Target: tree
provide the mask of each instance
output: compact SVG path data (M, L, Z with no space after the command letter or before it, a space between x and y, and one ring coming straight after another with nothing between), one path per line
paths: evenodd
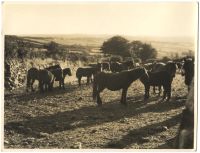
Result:
M130 43L130 51L133 57L135 57L139 58L143 61L147 61L146 60L151 58L155 58L157 57L157 53L156 49L151 46L151 44L143 43L140 41L134 41Z
M129 48L129 44L128 40L120 36L115 36L111 38L104 42L102 46L101 45L101 50L102 50L104 54L106 54L119 55L123 57L130 56Z

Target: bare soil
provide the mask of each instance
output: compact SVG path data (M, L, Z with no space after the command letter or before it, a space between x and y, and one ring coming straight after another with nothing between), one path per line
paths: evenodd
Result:
M182 111L186 99L187 91L183 77L178 73L172 83L172 99L168 102L163 102L161 97L151 94L149 101L143 101L144 88L142 84L139 80L133 82L129 88L127 98L128 106L124 106L119 103L121 95L121 91L110 91L106 89L101 93L103 104L101 108L97 106L96 102L92 100L92 84L88 85L83 85L80 89L77 84L73 85L66 84L66 89L63 90L56 87L52 92L42 94L38 92L32 93L26 93L24 88L17 89L10 93L5 92L4 113L4 148L38 148L42 149L61 148L70 149L74 148L91 149L103 149L108 148L123 149L151 149L153 148L168 149L172 148L175 137L178 129Z

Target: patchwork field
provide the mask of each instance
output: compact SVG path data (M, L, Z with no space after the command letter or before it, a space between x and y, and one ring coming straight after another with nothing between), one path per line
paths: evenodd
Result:
M161 58L165 56L170 56L175 53L176 53L180 56L189 50L195 50L195 42L196 41L191 38L168 38L162 37L164 38L155 37L157 38L151 37L142 37L122 36L125 38L130 41L132 41L139 40L143 42L150 43L158 52L158 58ZM89 48L93 51L94 50L98 52L99 52L99 49L103 43L103 42L112 37L113 36L105 35L56 35L48 36L44 35L41 35L37 36L22 36L22 38L28 40L26 41L30 41L41 44L51 42L49 41L54 41L60 44L65 45L80 45L85 46Z

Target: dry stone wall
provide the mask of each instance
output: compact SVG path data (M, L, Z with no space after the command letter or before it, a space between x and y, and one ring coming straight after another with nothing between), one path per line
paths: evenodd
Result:
M7 60L5 61L4 78L4 83L5 89L10 90L12 90L19 87L23 86L26 82L26 74L27 70L26 65L24 61L16 60Z

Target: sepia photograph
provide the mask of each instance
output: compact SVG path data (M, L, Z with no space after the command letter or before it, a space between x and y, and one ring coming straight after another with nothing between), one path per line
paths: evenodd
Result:
M113 2L109 1L99 2L58 2L54 1L48 2L4 2L2 4L2 33L3 71L2 75L3 83L2 91L4 99L1 117L3 129L1 135L3 150L33 149L68 149L73 150L80 149L123 149L146 150L157 149L164 150L168 149L178 150L183 149L196 150L197 146L197 67L198 35L198 2L192 2Z

